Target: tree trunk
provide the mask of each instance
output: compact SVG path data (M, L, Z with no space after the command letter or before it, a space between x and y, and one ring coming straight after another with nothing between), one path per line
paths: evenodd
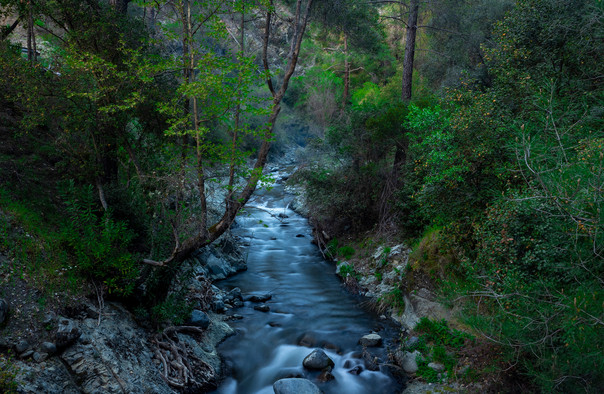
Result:
M412 79L414 59L416 35L417 31L417 24L419 9L419 0L410 0L410 8L406 32L405 50L403 64L402 93L402 101L409 101L412 96Z
M345 107L348 102L349 97L350 79L350 66L348 50L348 43L347 36L348 35L344 34L344 53L345 57L344 66L344 83L343 104Z
M117 12L124 15L127 13L128 5L131 0L110 0L110 4L114 9Z

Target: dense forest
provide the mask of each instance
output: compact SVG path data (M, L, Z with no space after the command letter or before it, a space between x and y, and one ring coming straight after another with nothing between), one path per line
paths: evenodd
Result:
M462 377L468 381L496 375L519 380L518 386L495 386L497 391L566 392L601 392L604 385L604 4L599 0L390 0L226 0L0 0L0 298L19 282L39 292L37 303L71 304L69 300L90 294L126 304L154 328L180 323L171 310L179 309L168 288L182 265L196 250L221 242L258 187L271 182L266 163L295 150L298 169L287 181L303 189L317 244L336 261L359 258L368 244L403 242L412 250L401 282L387 302L397 304L397 294L411 293L418 282L425 283L445 305L456 306L458 328L485 342L493 362ZM0 389L17 391L9 353L1 343ZM381 281L380 266L371 273Z

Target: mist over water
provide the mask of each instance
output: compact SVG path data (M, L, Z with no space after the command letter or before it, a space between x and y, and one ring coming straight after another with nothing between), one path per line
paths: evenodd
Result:
M264 304L270 307L270 312L261 312L253 309L254 303L246 301L244 307L230 311L243 316L242 320L230 323L238 333L220 345L219 350L232 369L232 376L226 379L217 392L222 394L273 393L272 385L276 380L286 377L304 377L312 381L325 393L399 393L402 387L386 373L367 370L361 357L362 349L357 341L364 335L377 330L384 338L389 328L373 314L359 306L359 300L345 291L335 274L333 263L325 261L317 247L311 243L311 229L306 220L287 207L292 198L284 192L282 185L276 184L269 190L259 189L240 217L233 231L247 246L244 252L248 262L248 270L217 284L223 289L240 287L244 295L271 293L272 298ZM335 363L334 380L324 383L317 381L320 372L305 371L301 362L315 348L322 348ZM297 346L304 334L314 342L313 347ZM370 350L386 362L385 348ZM364 369L357 375L348 372L359 364Z

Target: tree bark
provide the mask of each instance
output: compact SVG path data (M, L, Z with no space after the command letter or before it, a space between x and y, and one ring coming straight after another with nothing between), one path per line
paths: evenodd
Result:
M409 101L412 96L412 79L414 60L416 35L417 31L417 24L419 9L419 0L410 0L409 15L406 30L406 35L405 50L403 64L402 95L402 101Z
M344 53L345 57L344 66L344 84L343 103L344 107L348 102L349 97L350 79L350 64L348 56L349 56L348 49L348 39L346 34L344 34Z

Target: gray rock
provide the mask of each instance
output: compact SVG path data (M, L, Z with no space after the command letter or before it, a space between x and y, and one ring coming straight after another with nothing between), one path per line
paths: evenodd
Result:
M325 368L334 366L334 362L327 355L323 350L319 349L314 349L310 354L305 357L303 361L303 365L306 369L315 370L322 370Z
M21 359L25 359L31 357L34 353L34 351L32 350L27 350L19 355L20 360Z
M265 302L271 299L272 297L273 296L269 293L264 293L266 294L252 295L246 298L247 301L256 302Z
M148 341L148 333L139 328L129 312L119 304L106 303L100 326L94 319L88 319L80 326L85 341L80 340L65 349L60 357L71 372L74 380L80 383L80 391L91 394L112 393L134 393L141 394L149 392L161 394L175 393L163 380L159 367L154 361L153 349ZM64 319L59 319L60 326L69 326L69 324L61 324ZM68 334L74 330L67 330Z
M240 288L236 287L231 290L230 290L228 294L234 299L237 299L242 300L242 293Z
M81 336L81 332L76 323L69 319L59 319L59 323L57 331L55 335L55 341L56 347L60 349L65 348L69 346L73 343Z
M56 346L54 343L48 342L43 342L40 348L43 353L46 353L50 355L55 353L57 350Z
M405 348L410 349L411 349L416 346L419 342L419 338L416 336L412 336L405 341Z
M417 351L413 352L404 352L401 358L397 357L397 361L398 361L405 372L409 374L413 374L417 372L418 368L417 362L417 358L422 354Z
M42 353L38 352L34 352L32 356L33 360L39 363L43 362L44 361L48 358L48 354L43 352Z
M189 324L193 326L199 327L203 329L207 329L210 324L210 320L208 315L202 311L196 309L194 310L193 310L191 315Z
M8 317L9 311L8 303L3 299L0 299L0 324L2 324L6 319Z
M16 353L22 353L26 351L29 347L29 343L25 340L22 340L15 344L14 349Z
M374 333L363 336L359 341L359 344L365 347L376 347L381 345L382 343L382 337L377 334Z
M258 305L254 306L254 309L263 312L269 312L270 310L270 308L265 304L260 304L262 305Z
M432 369L437 372L442 372L445 370L445 366L439 363L436 363L432 362L428 364L428 367Z
M363 370L362 366L358 365L348 371L348 373L355 375L359 375L361 374Z
M224 312L226 308L224 303L222 300L218 299L216 301L215 299L212 306L214 311L219 312Z
M322 394L318 387L307 379L295 378L287 378L285 379L281 379L277 381L273 384L273 389L276 394Z

